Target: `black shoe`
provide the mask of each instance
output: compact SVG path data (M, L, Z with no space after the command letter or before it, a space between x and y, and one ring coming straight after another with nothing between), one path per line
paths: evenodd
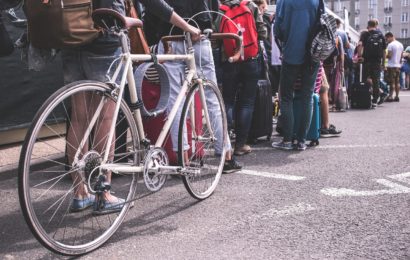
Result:
M400 100L398 96L397 96L392 100L395 102L399 102Z
M336 137L340 136L340 135L342 131L337 130L335 126L334 125L330 125L329 128L323 128L320 130L321 136L322 137L326 138L327 137Z
M298 151L303 151L307 149L307 148L306 144L302 142L298 142L295 147L294 149Z
M233 158L230 159L232 160L226 160L223 167L223 172L224 174L236 172L241 170L242 168L242 166Z
M382 93L381 95L380 93L380 98L377 104L378 105L379 105L383 104L388 96L386 93Z

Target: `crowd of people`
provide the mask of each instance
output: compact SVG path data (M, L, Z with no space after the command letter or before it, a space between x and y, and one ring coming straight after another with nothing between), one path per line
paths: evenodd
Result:
M243 168L233 156L243 156L253 151L248 142L248 137L252 124L258 81L267 75L273 95L265 98L272 100L279 99L282 141L272 143L273 149L306 151L307 132L311 124L313 105L312 94L317 93L320 99L320 133L322 137L339 136L342 132L330 123L329 111L345 111L348 107L348 102L341 102L341 98L351 98L354 85L361 78L372 86L371 105L374 109L383 102L398 102L400 87L409 88L410 62L402 64L402 58L410 60L410 47L403 52L403 45L396 40L393 34L389 32L383 35L379 29L377 20L370 20L366 31L361 33L360 40L356 46L351 41L350 36L341 28L342 22L336 19L337 29L335 36L336 49L333 54L322 62L312 60L306 50L317 22L319 1L278 0L275 14L267 14L267 0L137 0L143 4L145 12L143 16L145 36L149 45L158 44L162 36L168 35L170 31L174 34L180 34L184 31L191 33L195 50L202 53L201 58L196 60L201 69L202 76L218 83L222 91L227 113L229 135L234 145L229 144L223 172L234 172ZM104 81L106 71L110 65L121 53L117 35L105 32L92 42L80 48L61 50L65 84L84 79ZM243 31L244 50L240 61L232 63L228 61L231 47L224 42L211 43L199 35L206 29L225 32L223 16L213 15L207 11L222 12L236 23L237 31ZM163 65L169 70L170 80L170 107L172 107L180 88L180 75L184 73L185 68L183 62L168 62ZM77 185L72 210L80 211L94 204L96 198L90 194L85 185ZM77 141L75 136L81 136L85 130L80 123L85 119L81 118L72 118L72 122L79 122L68 130L67 140L73 144L73 149L67 151L69 160L73 158ZM125 8L123 0L100 0L98 8L111 8L125 16ZM120 210L125 201L107 192L103 198L110 211L114 208ZM300 101L298 122L295 122L294 99L296 91ZM172 49L173 53L183 53L185 48L183 43L173 43ZM171 128L171 138L177 140L178 127L175 123ZM72 101L79 110L85 104L80 97ZM191 17L199 13L190 24L182 18ZM359 75L358 64L364 64L363 75ZM343 86L347 89L347 95L343 95ZM173 25L180 29L171 30ZM218 116L217 111L210 116ZM81 180L74 177L74 182ZM93 59L92 67L89 60ZM160 53L163 48L158 47ZM401 78L403 72L406 76Z

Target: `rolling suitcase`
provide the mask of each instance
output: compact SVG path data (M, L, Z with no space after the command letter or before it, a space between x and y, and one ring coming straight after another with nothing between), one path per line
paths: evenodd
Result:
M309 146L315 146L319 145L320 131L320 125L321 127L320 118L320 108L319 95L317 94L313 94L313 106L311 123L307 133L306 140L310 141ZM301 103L300 96L298 95L298 91L295 91L295 95L293 104L294 118L294 133L296 136L296 131L300 126L299 121L300 123L300 116L302 108Z
M354 83L351 88L351 107L353 108L366 109L370 109L372 106L371 97L372 99L371 94L372 88L370 83L365 79L363 81L363 64L359 64L359 80L354 82Z
M267 63L262 54L261 61L263 65L264 71L263 70L264 79L258 80L256 97L252 119L252 124L248 136L249 141L254 143L257 138L266 136L269 141L271 138L273 127L273 113L272 90L271 83L269 79L268 72L268 67Z

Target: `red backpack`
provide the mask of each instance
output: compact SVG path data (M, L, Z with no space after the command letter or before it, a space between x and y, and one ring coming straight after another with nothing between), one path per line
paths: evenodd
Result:
M220 5L220 9L223 13L233 21L231 21L224 16L222 17L219 29L220 32L227 33L238 33L238 29L236 26L240 27L241 32L242 30L244 53L243 60L256 57L258 53L258 37L255 20L253 15L251 11L247 6L250 1L243 1L238 5L230 7L226 5ZM234 56L235 50L235 40L227 39L223 41L225 53L228 57Z

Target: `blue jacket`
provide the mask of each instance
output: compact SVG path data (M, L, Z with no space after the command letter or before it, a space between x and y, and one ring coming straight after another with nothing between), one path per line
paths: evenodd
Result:
M280 0L277 2L274 32L276 37L283 42L283 60L285 63L297 65L305 62L306 45L309 34L315 23L317 15L319 0Z

